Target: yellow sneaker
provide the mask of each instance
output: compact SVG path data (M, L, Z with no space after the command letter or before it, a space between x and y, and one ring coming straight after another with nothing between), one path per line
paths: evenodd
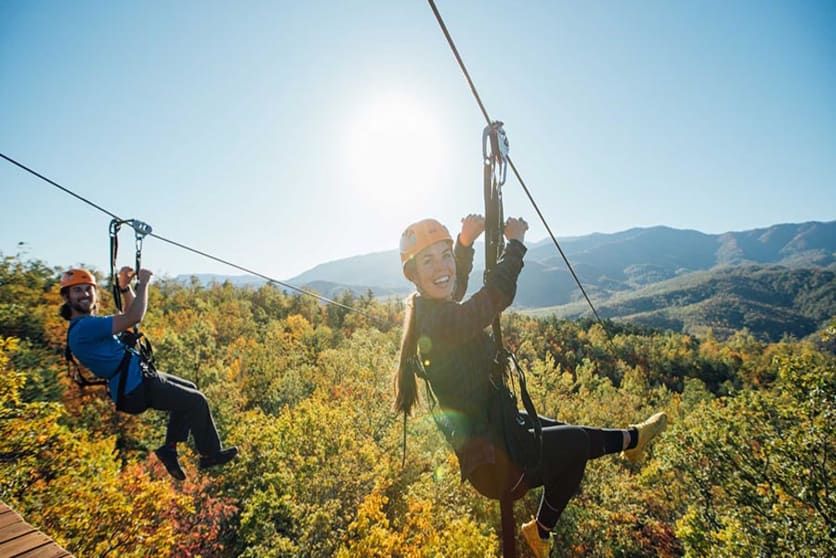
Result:
M638 440L635 448L623 450L622 455L630 461L635 462L640 461L644 455L644 451L651 440L664 431L667 425L667 417L664 412L660 412L653 415L643 422L629 427L638 429Z
M545 540L541 538L537 526L537 520L533 518L530 522L524 523L521 527L521 533L529 548L536 558L549 558L552 543L551 536Z

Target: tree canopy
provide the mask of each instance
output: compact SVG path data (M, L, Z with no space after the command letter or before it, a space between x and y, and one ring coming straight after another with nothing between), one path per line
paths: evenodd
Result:
M392 384L403 315L402 303L343 294L339 302L363 310L358 314L268 286L257 289L156 281L142 330L153 340L159 368L194 381L207 396L223 438L242 449L238 461L217 471L198 472L195 455L186 448L182 460L189 480L175 484L150 452L162 440L166 415L153 411L137 416L116 414L103 388L80 389L68 379L61 355L66 325L58 316L57 271L42 262L0 258L0 464L0 499L77 556L486 556L499 554L499 507L459 480L457 462L424 409L407 422L406 462L402 467L402 418L391 413ZM507 339L528 374L530 392L539 411L565 422L617 428L639 421L663 408L672 424L639 466L613 456L589 462L581 493L570 503L558 525L555 556L826 556L836 543L835 447L836 361L832 350L836 324L821 333L821 341L763 342L743 329L721 340L708 331L703 337L610 323L608 333L598 324L510 314L502 316ZM539 493L534 490L516 504L517 519L535 513Z

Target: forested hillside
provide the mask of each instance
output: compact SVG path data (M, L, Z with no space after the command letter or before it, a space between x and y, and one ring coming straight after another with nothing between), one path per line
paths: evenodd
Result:
M224 439L242 450L236 463L211 473L200 472L189 449L181 458L189 479L173 482L150 451L162 442L165 416L152 410L140 416L116 415L102 389L81 390L69 381L61 355L67 325L58 316L58 268L6 256L0 264L0 499L77 556L409 557L498 555L498 506L459 481L457 465L425 408L407 422L406 464L402 466L402 418L389 410L403 305L344 294L339 300L364 314L322 304L309 297L289 296L270 286L255 288L160 281L152 284L149 314L141 327L154 344L160 368L193 380L208 397ZM589 463L581 494L571 502L559 524L553 556L828 556L836 543L836 466L832 452L836 444L836 320L813 340L765 342L742 330L722 339L707 329L697 336L616 323L608 323L609 337L599 325L506 313L503 330L528 374L530 391L539 411L567 422L622 427L664 408L672 423L640 466L610 456ZM517 521L535 513L538 493L534 490L516 504Z
M695 273L661 282L637 290L616 294L595 306L601 316L653 327L691 333L703 333L710 329L717 335L725 337L745 328L760 338L777 341L786 335L802 338L819 330L836 314L836 272L817 268L802 268L798 269L770 266L729 266ZM561 306L542 308L527 313L533 316L555 315L562 318L573 319L591 316L591 311L585 300Z

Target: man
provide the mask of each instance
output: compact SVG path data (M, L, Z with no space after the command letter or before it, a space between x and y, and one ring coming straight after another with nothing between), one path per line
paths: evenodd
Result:
M237 446L223 449L206 398L193 383L175 376L156 371L133 347L128 347L118 336L142 321L147 311L148 288L153 273L146 269L139 269L135 294L130 285L135 270L124 266L119 273L118 281L124 304L124 312L106 316L96 316L99 301L95 277L86 269L72 269L63 274L60 281L61 294L64 300L60 315L70 322L67 339L69 348L78 360L96 376L108 379L109 393L116 405L117 410L131 414L138 414L149 408L170 412L164 445L154 451L171 476L178 480L185 480L185 474L178 460L177 443L186 441L190 431L200 456L199 468L204 469L231 461L238 453Z

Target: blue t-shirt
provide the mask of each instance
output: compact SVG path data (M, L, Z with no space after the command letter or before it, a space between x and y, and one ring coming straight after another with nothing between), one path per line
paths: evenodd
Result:
M113 321L113 316L85 316L76 318L71 321L68 337L68 345L78 361L98 377L109 379L108 385L110 396L114 402L117 398L119 379L118 369L126 349L124 344L112 333ZM140 367L138 354L134 354L130 361L125 387L125 394L129 393L138 387L142 382L142 372Z

